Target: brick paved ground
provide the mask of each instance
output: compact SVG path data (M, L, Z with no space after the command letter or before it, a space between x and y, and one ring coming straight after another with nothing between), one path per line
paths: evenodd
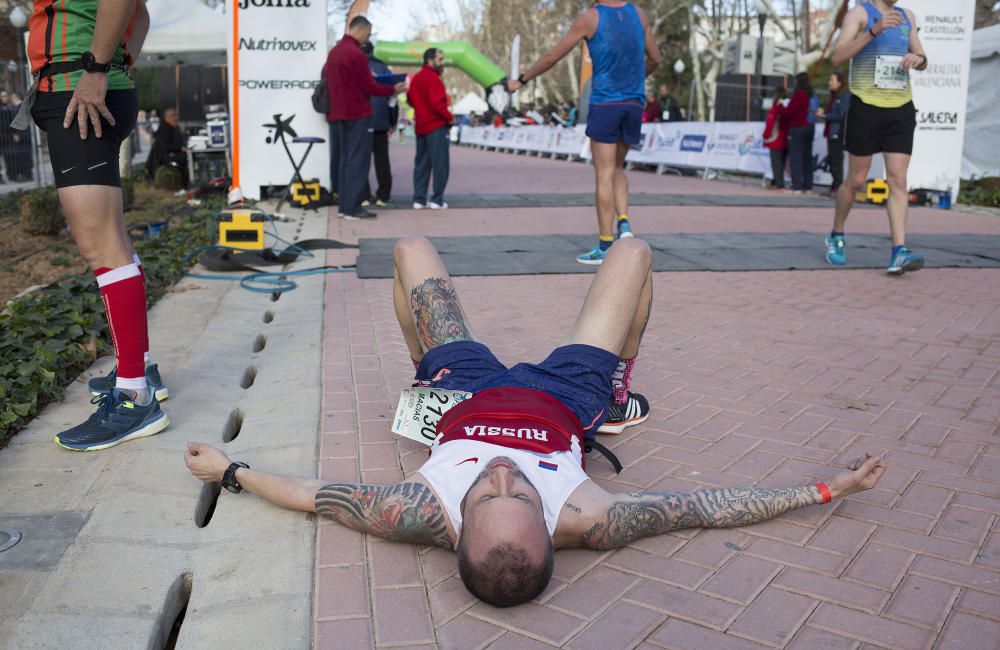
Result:
M653 312L636 373L635 387L650 397L652 416L620 437L605 437L627 468L618 476L598 457L587 463L593 478L610 490L686 490L705 486L796 485L827 477L863 451L888 452L889 469L878 488L834 504L803 510L746 529L681 532L647 540L615 552L563 551L556 554L555 580L536 603L505 611L476 603L459 581L454 556L443 550L391 544L322 521L318 527L315 612L316 647L571 648L1000 648L1000 271L945 269L889 278L874 271L656 274ZM396 481L416 470L426 456L425 448L390 435L388 418L413 372L392 312L390 280L359 280L345 273L328 279L325 308L323 431L319 475L328 480ZM491 344L502 361L539 360L556 344L582 302L590 277L576 276L458 278L455 282L477 337ZM347 240L366 235L590 232L594 216L575 210L549 210L385 213L374 224L331 220L331 236ZM591 183L589 167L453 148L453 190L466 193L488 178L491 192L514 191L530 181L532 191L583 191ZM641 232L826 230L829 211L645 208L635 216ZM1000 219L922 210L914 214L913 231L1000 233ZM753 193L758 189L635 173L633 186L647 191ZM885 214L873 211L853 216L849 226L871 232L885 231ZM412 148L395 148L398 196L407 190L405 167Z

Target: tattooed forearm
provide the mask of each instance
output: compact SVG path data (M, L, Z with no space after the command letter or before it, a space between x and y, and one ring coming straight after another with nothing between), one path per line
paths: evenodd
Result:
M564 509L568 509L573 511L577 513L582 513L582 509L574 504L568 502L564 505Z
M366 532L392 541L451 547L443 507L428 487L419 483L400 483L392 486L348 483L335 483L324 486L317 492L315 500L317 513L331 516L343 525L362 532Z
M450 281L442 278L428 278L412 290L410 298L411 308L414 314L416 327L421 341L425 349L457 340L471 340L472 336L467 325L456 293Z
M745 526L772 518L788 511L822 502L822 496L814 486L796 488L757 488L707 489L686 493L636 493L624 495L608 509L603 527L596 531L592 528L581 536L581 545L598 549L618 548L634 540L683 528L698 527L715 528Z

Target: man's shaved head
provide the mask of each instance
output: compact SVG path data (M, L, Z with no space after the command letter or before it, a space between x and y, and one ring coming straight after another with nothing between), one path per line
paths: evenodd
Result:
M510 458L499 457L492 460L469 489L463 502L463 524L457 549L460 576L471 593L485 602L498 607L508 607L528 602L542 593L551 579L554 562L554 548L545 522L540 495Z

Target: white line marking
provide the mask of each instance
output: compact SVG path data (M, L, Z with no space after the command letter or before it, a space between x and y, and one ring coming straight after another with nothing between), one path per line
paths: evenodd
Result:
M105 160L104 162L96 164L96 165L88 167L88 171L107 164L109 163Z
M72 167L62 170L59 172L64 174L75 169L75 166Z

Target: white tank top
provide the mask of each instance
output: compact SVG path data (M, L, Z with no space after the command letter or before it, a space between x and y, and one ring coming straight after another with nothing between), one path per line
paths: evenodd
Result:
M582 451L575 435L569 451L542 454L505 446L507 439L500 437L497 443L473 440L457 439L434 445L431 450L431 457L418 471L429 482L443 503L456 533L460 533L462 524L461 502L471 485L492 459L498 456L506 456L515 461L522 472L537 490L541 498L546 525L550 535L554 534L561 511L572 492L588 478L582 466Z

